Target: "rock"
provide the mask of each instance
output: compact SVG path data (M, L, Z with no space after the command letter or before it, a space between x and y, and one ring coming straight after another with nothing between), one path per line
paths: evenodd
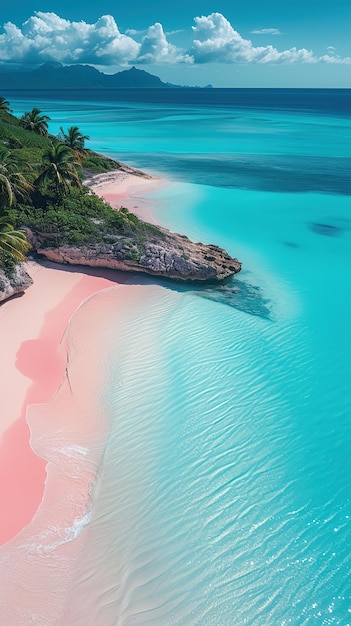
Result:
M109 241L103 244L93 244L77 246L70 246L48 247L38 244L38 233L35 237L27 236L32 244L35 240L37 252L54 261L64 263L86 265L94 267L102 267L150 274L187 282L214 282L221 281L241 270L241 263L217 246L191 242L187 237L173 233L161 227L157 227L158 231L149 235L141 241L137 236L127 235L108 237Z
M0 302L5 300L17 294L22 292L26 289L33 283L32 279L26 271L23 263L16 264L16 266L11 277L6 276L4 271L0 269Z

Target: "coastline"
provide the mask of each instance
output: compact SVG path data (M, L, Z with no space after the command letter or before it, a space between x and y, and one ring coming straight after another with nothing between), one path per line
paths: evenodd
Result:
M124 206L138 217L143 220L153 224L157 223L150 207L150 203L143 198L143 193L160 189L171 183L163 177L147 175L141 176L139 170L133 170L133 168L127 168L131 171L126 171L118 169L101 174L96 174L85 179L84 183L90 190L104 199L114 208L118 209Z
M109 417L104 395L107 383L106 376L112 348L120 339L120 326L131 310L152 287L120 284L112 287L107 279L98 277L102 291L85 299L70 319L61 345L68 355L64 378L57 391L47 403L32 403L27 410L27 419L31 433L30 447L47 463L43 498L32 520L10 541L0 549L0 600L2 621L8 626L15 626L19 623L30 623L33 615L37 615L41 623L62 625L68 623L65 618L68 598L79 556L87 540L92 510L92 500L109 431Z
M112 345L123 346L122 321L129 318L129 312L154 293L155 286L125 284L131 277L127 272L54 263L46 260L39 262L29 262L28 269L35 282L21 297L5 301L0 309L9 341L4 360L10 365L5 389L17 391L9 395L6 402L5 418L0 425L0 474L4 475L0 483L0 499L6 513L0 526L0 600L2 620L9 626L17 626L20 615L30 622L34 613L47 623L59 626L67 623L71 589L81 552L88 541L93 499L109 431L109 416L104 403L108 355ZM117 172L89 184L92 190L115 207L128 206L144 220L153 221L149 202L138 194L168 184L165 180ZM45 589L45 593L37 595L37 589ZM113 342L108 338L113 331Z
M130 142L138 159L150 147L149 166L157 162L156 147L162 143L187 156L182 163L208 179L207 187L177 183L164 191L149 194L151 210L172 228L197 240L216 238L245 260L246 268L238 282L239 296L247 308L239 310L175 288L160 289L160 302L148 295L155 312L141 296L135 312L132 299L126 302L125 314L113 318L117 333L108 390L101 389L98 419L87 433L84 429L89 416L82 405L80 439L72 432L60 443L62 467L53 457L46 485L53 486L50 517L38 517L0 550L0 622L7 626L35 623L56 626L88 626L141 623L253 623L272 624L347 620L349 601L347 581L351 563L348 465L350 440L348 362L351 337L348 319L351 304L346 287L351 234L346 186L348 119L327 114L323 102L305 114L311 94L288 98L292 107L282 106L278 93L265 108L258 100L254 109L235 111L217 101L190 108L193 115L159 123L159 115L145 115L138 104L134 115L120 116L120 105L110 101L108 106L116 112L126 148ZM56 97L51 106L69 121L74 109L79 125L93 119L99 130L98 145L119 149L110 118L96 95L75 105ZM48 439L37 441L44 425L71 424L76 411L60 411L60 404L32 405L28 412L34 450L47 449ZM70 380L82 390L89 377L76 359L73 345ZM82 463L96 424L100 438L83 476L73 469ZM61 345L79 340L81 307ZM234 173L239 188L211 187L217 171L219 184ZM55 468L73 470L70 491L60 477ZM57 494L75 504L64 519ZM333 237L317 231L314 224L335 224ZM116 291L116 313L130 286L120 286ZM97 459L101 453L94 494L92 523L88 525ZM108 417L110 421L109 443L102 452ZM194 137L199 155L187 154ZM100 352L88 360L100 369ZM269 317L261 315L259 301L268 306ZM163 112L172 114L175 104L169 101ZM29 290L14 306L20 310ZM26 325L25 315L19 315L18 325ZM86 303L105 298L104 291ZM250 154L238 156L248 145ZM164 167L172 168L172 154ZM333 183L334 193L324 193Z
M0 589L1 618L9 626L17 626L20 615L31 619L33 612L52 625L65 623L64 615L71 581L86 537L85 529L90 520L92 496L109 430L108 418L102 404L106 355L110 349L109 328L115 335L119 320L152 286L124 285L130 278L130 274L113 270L56 264L45 259L39 262L29 261L25 266L34 283L22 296L3 301L0 312L6 335L3 339L3 360L8 364L3 381L7 394L2 399L2 415L0 424L0 499L5 514L0 521ZM133 190L154 186L156 180L133 175L115 176L107 184L93 190L103 197L113 194L116 199L133 202ZM63 558L64 567L57 567L57 559ZM38 598L37 589L46 589Z
M44 259L40 262L32 261L26 262L26 270L33 279L33 285L21 295L4 301L0 307L0 316L7 335L2 338L3 361L9 365L3 373L3 388L9 391L2 397L2 414L0 422L0 500L6 513L0 520L0 547L9 541L31 522L42 500L46 475L46 461L35 454L29 442L30 434L26 419L27 409L30 405L49 402L63 379L66 363L66 356L61 341L69 321L84 300L102 290L130 280L130 274L114 270L60 264ZM135 204L133 193L156 188L166 183L161 179L143 175L137 170L129 172L121 169L93 176L89 182L90 189L116 207ZM149 206L146 217L144 205L139 212L140 218L152 218Z
M46 261L41 264L29 262L27 268L35 283L19 298L14 298L3 303L0 309L0 316L6 333L2 340L3 359L8 365L2 375L4 389L8 391L2 396L2 415L0 423L0 500L6 513L0 519L0 545L8 541L30 522L42 499L46 463L35 455L29 444L29 433L26 417L27 405L49 401L61 382L65 370L66 358L60 341L71 316L83 300L100 290L126 281L127 277L120 273L101 270L82 272L82 268L61 266Z

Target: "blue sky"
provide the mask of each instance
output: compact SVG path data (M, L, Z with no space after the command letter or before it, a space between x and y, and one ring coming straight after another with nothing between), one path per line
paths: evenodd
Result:
M263 0L240 1L226 0L179 0L174 3L149 3L144 0L118 3L114 0L101 0L95 3L79 0L43 0L34 6L32 0L20 0L3 6L0 17L0 64L8 66L35 66L48 60L57 60L67 64L79 62L93 64L104 71L110 73L135 65L159 76L164 80L181 84L196 85L212 84L219 87L292 86L351 87L351 1L335 0L332 4L315 0L296 0L292 3Z

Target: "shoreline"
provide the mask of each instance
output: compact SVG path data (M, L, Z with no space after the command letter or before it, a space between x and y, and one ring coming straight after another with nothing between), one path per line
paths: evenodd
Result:
M34 613L49 624L60 626L66 622L69 594L79 557L88 539L94 493L109 432L109 417L104 404L104 375L108 370L105 362L113 344L108 335L113 332L114 345L123 345L119 329L131 310L155 287L128 283L131 274L114 270L60 264L45 260L38 262L32 261L26 266L35 283L21 296L3 302L0 312L7 333L3 361L9 364L5 388L12 391L3 403L3 417L0 423L0 500L6 513L0 520L0 592L1 618L9 626L16 626L20 615L30 621ZM157 189L169 182L163 179L140 176L116 170L105 180L99 179L90 184L90 189L118 208L118 202L128 206L143 219L155 222L151 214L150 202L136 195L145 190ZM45 589L45 593L38 594L37 589Z
M6 514L0 517L0 546L9 541L31 521L42 499L47 463L34 454L29 443L29 431L26 419L27 405L48 402L62 381L66 364L66 358L60 342L70 318L85 299L100 290L126 281L128 276L107 270L82 272L82 268L61 266L46 261L42 264L28 262L28 269L35 282L22 296L3 302L0 311L2 326L7 330L2 342L3 360L9 365L3 373L3 388L10 391L2 397L2 417L0 423L0 500Z
M35 282L22 294L3 301L0 308L0 317L7 334L2 343L3 360L9 365L3 375L3 388L12 391L2 397L2 415L0 421L0 501L7 514L0 518L0 549L30 523L42 501L46 476L46 461L35 454L30 443L30 434L26 418L28 406L49 402L62 382L66 364L66 356L60 343L70 319L85 300L103 289L127 282L131 274L114 270L60 264L44 259L40 262L32 261L26 262L26 269ZM94 175L88 184L92 191L109 202L135 204L133 193L144 189L157 188L165 182L126 166L126 170L114 170L105 174ZM141 209L140 216L145 219Z
M96 174L84 180L84 183L92 192L106 200L113 208L118 209L124 206L142 220L154 224L160 225L156 220L150 207L150 202L142 196L143 192L155 191L164 188L172 182L163 177L147 175L141 176L138 170L125 172L124 170L115 169L103 174Z
M65 616L69 594L79 557L87 541L94 493L109 432L108 404L104 394L107 368L113 346L121 344L120 328L124 319L128 318L130 308L138 304L149 286L119 284L117 288L108 284L106 289L102 283L99 295L94 291L78 307L68 323L61 346L67 353L65 373L57 391L47 403L32 403L27 409L27 419L31 433L31 448L48 463L43 498L32 520L10 541L0 548L0 599L2 620L9 626L19 624L19 618L30 624L33 615L38 615L44 623L60 625L66 623ZM38 594L38 589L46 592Z

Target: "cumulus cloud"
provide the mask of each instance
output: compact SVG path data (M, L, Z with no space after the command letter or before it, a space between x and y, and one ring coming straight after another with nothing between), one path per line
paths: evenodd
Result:
M54 13L46 12L36 12L34 16L25 21L20 28L8 21L3 27L4 33L0 35L0 58L4 61L24 62L34 64L52 60L68 64L73 63L93 63L109 65L122 65L134 63L177 62L182 60L181 51L169 43L160 23L150 26L145 33L140 44L131 36L138 32L130 29L127 34L121 34L114 18L110 15L101 16L94 25L83 22L71 22L60 17Z
M326 49L327 49L327 54L323 55L324 56L319 57L319 61L323 63L334 64L347 64L347 65L351 64L351 57L341 57L338 53L336 47L332 45L328 45Z
M0 35L0 57L6 61L21 61L29 63L36 63L51 60L60 61L64 63L91 62L122 64L138 56L139 46L135 40L128 36L121 34L113 17L109 15L102 16L95 24L89 24L83 21L79 22L71 22L61 18L54 13L37 12L25 22L20 29L10 22L4 24L4 34Z
M260 29L255 29L251 31L251 34L262 35L280 35L282 34L280 30L276 28L262 28Z
M160 23L155 23L154 25L150 26L142 39L138 57L138 64L157 63L176 63L180 61L184 61L184 55L180 53L177 47L168 42L162 26Z
M221 13L213 13L207 16L196 17L193 28L193 43L187 52L168 42L167 36L178 32L165 33L161 24L157 22L143 31L131 29L121 33L115 20L111 15L103 15L93 25L83 21L73 22L62 18L54 13L38 11L19 27L11 22L6 23L0 36L0 58L2 63L17 63L38 64L48 61L59 61L65 64L80 63L88 63L106 67L118 65L160 63L191 63L195 64L216 63L318 63L351 63L350 57L341 58L332 46L327 47L327 54L317 58L311 50L292 48L280 51L272 45L260 46L253 45L252 41L241 36ZM273 27L251 31L256 34L277 35L281 32Z
M143 34L146 32L144 28L144 30L139 30L131 28L132 29L126 29L125 34L130 35L128 36L133 36Z
M311 50L293 48L281 52L272 46L254 46L250 40L244 38L235 30L227 19L221 13L213 13L207 16L196 17L193 29L195 37L191 53L195 63L219 62L224 63L294 63L298 62L309 63L317 62Z
M334 54L329 54L321 56L318 60L323 63L334 64L345 64L350 65L351 63L351 57L340 57L339 55L332 53Z

